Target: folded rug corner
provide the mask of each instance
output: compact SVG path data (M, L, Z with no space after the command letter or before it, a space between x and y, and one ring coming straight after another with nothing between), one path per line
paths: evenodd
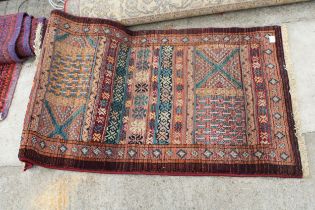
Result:
M37 19L27 15L26 13L18 13L10 15L0 16L0 120L5 119L8 113L20 72L22 63L25 59L30 57L34 55L33 43L35 39L35 32L39 21L44 21L44 18Z

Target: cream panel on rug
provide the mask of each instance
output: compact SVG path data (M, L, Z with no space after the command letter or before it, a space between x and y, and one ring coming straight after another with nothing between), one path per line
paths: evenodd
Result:
M66 0L65 11L71 14L80 16L106 18L116 20L126 25L134 25L173 19L196 16L210 14L232 11L252 8L277 5L307 1L309 0L229 0L170 0L166 1L156 0Z

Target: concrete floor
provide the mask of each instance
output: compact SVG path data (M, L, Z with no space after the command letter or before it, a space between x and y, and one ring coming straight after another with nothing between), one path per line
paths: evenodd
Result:
M23 67L11 109L8 118L0 124L0 183L0 210L5 209L159 209L252 209L298 209L315 210L315 184L315 156L311 154L315 153L315 113L313 107L315 103L315 50L315 1L308 3L250 10L164 22L132 27L132 29L207 27L242 27L280 24L284 24L288 26L292 59L296 75L298 96L302 125L308 151L311 175L304 179L250 178L215 177L185 177L126 175L111 175L73 172L53 170L37 167L22 173L22 164L18 161L17 156L22 125L32 81L35 71L35 66L33 60L26 62ZM21 10L37 16L43 15L48 16L51 9L45 0L30 0L21 6ZM22 0L11 0L7 2L0 2L0 15L16 12Z

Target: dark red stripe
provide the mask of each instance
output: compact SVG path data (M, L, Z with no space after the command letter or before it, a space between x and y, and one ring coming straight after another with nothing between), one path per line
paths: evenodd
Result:
M302 178L302 172L298 167L294 166L263 164L218 164L196 163L154 163L150 162L146 163L132 162L134 163L126 162L116 162L94 161L87 161L71 159L44 156L30 149L20 149L19 154L19 159L27 164L38 165L44 167L49 168L87 172L107 173L124 174L148 174L167 175L200 176L211 176L215 175L230 176L269 176L274 177L297 178Z

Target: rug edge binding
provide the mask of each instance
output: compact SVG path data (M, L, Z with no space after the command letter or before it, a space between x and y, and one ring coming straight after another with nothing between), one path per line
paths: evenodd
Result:
M283 44L284 55L286 64L286 69L288 74L290 85L290 93L292 101L293 117L294 117L295 125L295 131L298 141L299 150L301 158L303 177L304 178L308 177L310 175L307 150L306 148L305 139L302 133L301 128L301 120L299 112L299 107L297 95L297 90L295 73L293 68L293 64L290 55L289 37L288 32L287 25L283 25L282 24L281 29Z

